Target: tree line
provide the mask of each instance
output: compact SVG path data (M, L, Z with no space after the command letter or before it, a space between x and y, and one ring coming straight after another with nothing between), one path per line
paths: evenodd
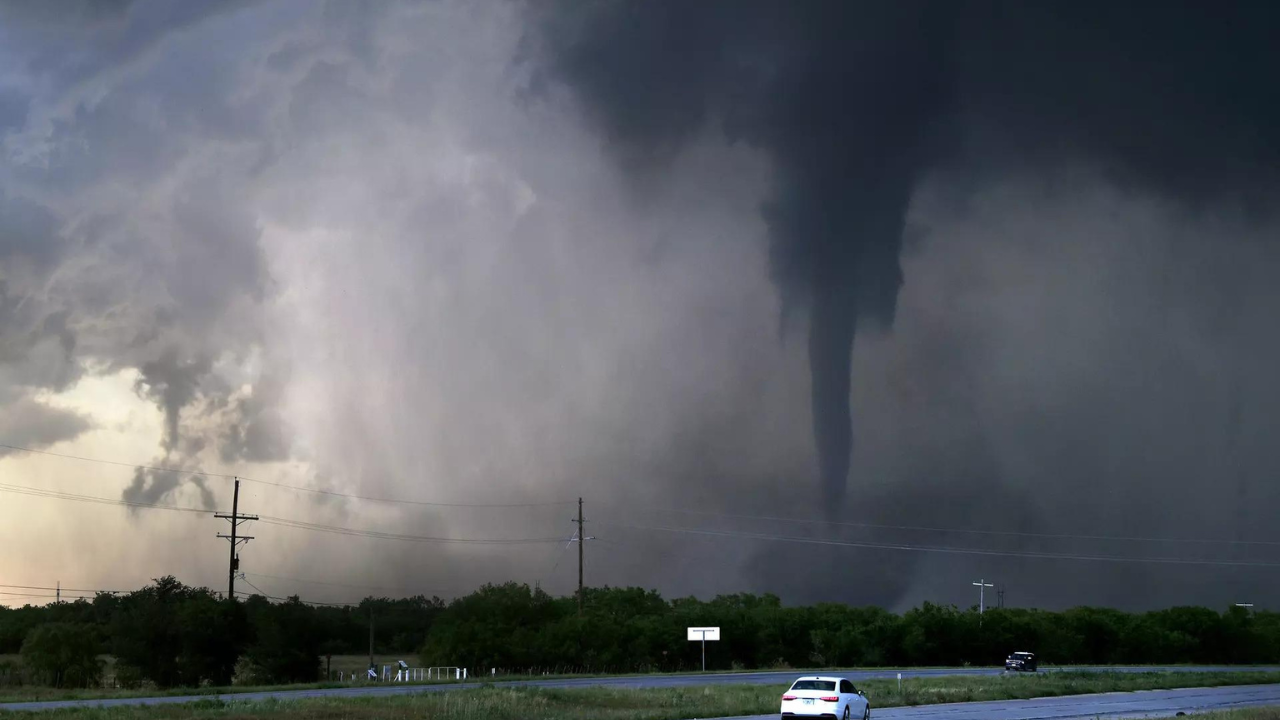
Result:
M1035 652L1044 664L1244 664L1280 662L1280 614L1233 607L1221 612L1199 607L1182 607L1139 613L1087 606L1056 612L1027 609L966 609L928 603L899 615L877 607L855 607L834 603L788 608L774 595L733 594L704 601L693 598L665 600L657 593L634 588L586 589L583 614L579 615L575 598L555 598L523 585L488 586L454 601L435 619L420 656L427 665L457 665L485 672L645 672L697 670L701 664L700 643L686 641L687 626L721 626L722 641L707 643L707 669L833 667L999 665L1010 652L1021 650Z
M61 686L92 686L103 682L104 654L114 657L114 685L165 687L317 681L322 674L322 656L368 652L370 614L375 618L375 654L417 655L422 665L466 667L471 673L642 672L697 670L701 664L700 646L685 639L688 626L720 626L723 640L707 644L707 669L812 667L996 665L1013 650L1033 651L1047 664L1280 663L1280 613L1184 607L1138 613L1086 606L1059 612L1006 608L978 611L928 603L899 615L874 607L853 607L832 603L791 608L772 595L733 594L704 601L694 598L663 599L657 592L634 588L587 588L581 614L575 597L555 597L521 584L488 585L448 603L436 598L367 598L357 606L316 606L293 597L279 603L260 596L230 603L206 588L192 588L168 576L127 595L100 594L90 600L0 610L0 654L20 653L21 673L0 667L0 677Z
M259 595L235 602L225 600L212 590L187 586L168 576L142 589L121 595L99 593L92 599L0 610L0 655L20 653L21 671L0 665L0 679L63 686L94 686L103 682L104 654L114 658L113 682L123 687L180 687L212 685L312 682L319 680L323 655L357 654L369 651L369 619L372 614L376 626L374 652L413 655L421 646L429 628L445 605L440 599L420 596L402 599L366 598L357 606L316 606L292 597L277 603Z

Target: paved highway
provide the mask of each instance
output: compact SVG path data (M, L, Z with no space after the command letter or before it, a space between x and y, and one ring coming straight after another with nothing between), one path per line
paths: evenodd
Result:
M1280 705L1280 685L1245 686L1099 694L1010 701L960 703L872 710L873 720L1083 720L1133 718L1171 718L1181 711L1188 714L1248 707ZM737 718L722 718L717 720L777 720L778 714Z
M322 697L363 697L393 695L421 692L437 692L478 687L479 682L435 685L378 685L320 689L189 696L120 698L89 700L29 702L0 704L0 710L45 710L87 707L186 703L214 698L229 701L248 701L272 699L296 699ZM630 676L517 681L497 683L506 686L530 686L552 688L597 687L640 688L655 688L720 684L786 684L808 671L765 672ZM904 677L1000 675L1003 668L936 668L932 669L907 669L822 671L858 681L874 678L895 678L899 671ZM1187 672L1236 671L1278 671L1278 667L1190 667L1145 666L1141 667L1073 667L1060 670L1135 672L1181 671ZM1041 672L1054 672L1059 668L1042 668Z

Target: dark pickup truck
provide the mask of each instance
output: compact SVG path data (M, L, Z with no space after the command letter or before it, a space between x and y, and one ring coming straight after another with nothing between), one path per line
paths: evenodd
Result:
M1015 652L1008 656L1005 662L1005 669L1008 671L1024 671L1035 672L1037 669L1037 661L1034 653L1024 652Z

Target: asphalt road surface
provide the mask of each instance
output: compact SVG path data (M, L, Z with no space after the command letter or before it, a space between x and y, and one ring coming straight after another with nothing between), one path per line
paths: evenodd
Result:
M1171 718L1181 711L1190 714L1250 707L1280 705L1280 685L1245 686L1095 694L1025 700L961 703L896 708L872 709L872 719L877 720L1083 720L1133 718ZM777 720L778 714L717 720Z
M362 697L394 695L422 692L437 692L478 687L478 682L434 685L401 685L385 684L339 688L185 696L117 698L92 700L25 702L0 704L0 710L47 710L80 707L99 707L185 703L211 699L231 701L250 701L272 699L297 699L321 697ZM533 680L498 683L507 686L528 686L552 688L598 687L637 688L655 688L721 684L786 684L809 671L661 675ZM971 676L1000 675L1003 668L938 668L929 669L821 671L825 674L834 674L857 681L875 678L895 678L900 671L904 678L965 675ZM1278 667L1187 667L1143 666L1139 667L1074 667L1061 669L1083 671L1150 672L1170 671L1189 672L1234 671L1277 671ZM1040 672L1054 672L1057 668L1042 668ZM1211 693L1218 690L1204 690Z

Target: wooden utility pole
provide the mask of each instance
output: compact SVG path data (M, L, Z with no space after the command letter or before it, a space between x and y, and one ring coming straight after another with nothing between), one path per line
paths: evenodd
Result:
M234 485L233 506L231 514L220 513L215 514L215 518L228 519L231 525L231 531L229 535L219 533L218 537L228 539L230 543L228 577L228 598L235 600L234 585L239 566L237 546L255 538L251 536L238 536L237 530L240 523L259 519L257 515L243 515L238 513L238 499L240 484L239 478L235 478Z

